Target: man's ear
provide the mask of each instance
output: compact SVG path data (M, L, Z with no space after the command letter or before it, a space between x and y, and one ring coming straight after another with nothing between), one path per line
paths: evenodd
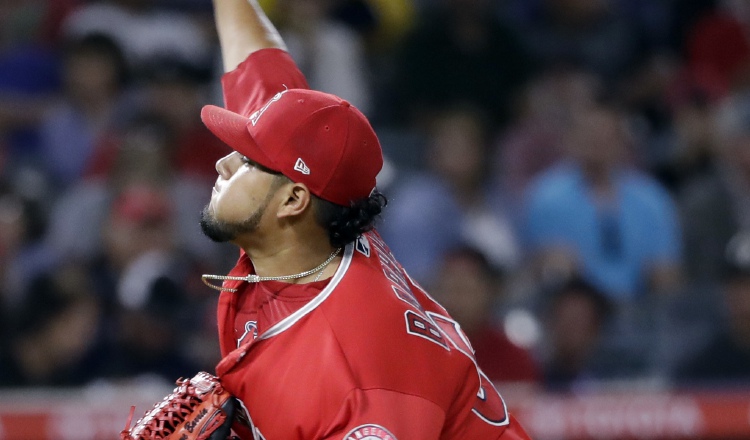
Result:
M283 197L277 213L277 218L298 216L305 212L311 204L311 194L307 186L301 183L293 183L286 186L281 190Z

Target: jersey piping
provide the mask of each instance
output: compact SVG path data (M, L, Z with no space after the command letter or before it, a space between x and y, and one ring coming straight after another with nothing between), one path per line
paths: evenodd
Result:
M343 278L351 263L354 247L350 242L346 247L340 264L336 272L329 283L319 294L298 310L271 327L257 338L261 340L270 338L284 332L305 316L315 309L327 299Z

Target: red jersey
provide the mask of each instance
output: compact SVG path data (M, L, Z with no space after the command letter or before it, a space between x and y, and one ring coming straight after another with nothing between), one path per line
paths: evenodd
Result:
M217 309L222 359L216 371L225 387L243 403L250 428L242 434L244 440L338 440L529 439L521 427L508 413L501 396L477 366L471 346L454 319L408 276L377 233L372 231L346 246L336 274L327 282L293 291L292 300L279 305L275 292L243 281L224 281L224 287L238 289L234 292L222 291ZM306 87L305 81L288 54L275 48L256 52L223 79L227 108L248 116L285 88ZM254 270L244 252L230 275L244 276ZM255 324L240 330L236 324L247 319Z

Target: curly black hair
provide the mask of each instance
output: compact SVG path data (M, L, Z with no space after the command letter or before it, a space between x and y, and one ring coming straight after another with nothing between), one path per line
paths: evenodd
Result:
M353 241L363 233L373 229L376 221L387 203L387 198L376 190L367 198L352 202L348 207L333 203L314 196L314 205L316 221L327 230L331 245L335 247L342 247Z

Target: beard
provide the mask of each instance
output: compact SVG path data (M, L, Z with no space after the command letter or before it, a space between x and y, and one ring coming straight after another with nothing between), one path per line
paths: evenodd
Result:
M227 222L221 221L215 218L209 209L208 204L201 213L200 225L203 233L211 240L219 243L230 242L236 239L239 235L255 231L258 227L265 207L261 207L248 218L241 222Z
M239 222L228 222L217 219L210 211L210 204L206 205L201 213L200 225L203 232L208 238L215 242L221 243L234 241L240 235L253 232L258 229L262 217L269 205L274 193L270 190L261 206L246 219Z
M210 203L206 205L201 213L200 225L203 232L208 238L215 242L221 243L234 241L240 235L256 231L260 225L261 219L271 202L275 193L284 181L283 179L276 179L268 190L264 199L260 206L245 220L238 222L228 222L217 219L210 211Z

